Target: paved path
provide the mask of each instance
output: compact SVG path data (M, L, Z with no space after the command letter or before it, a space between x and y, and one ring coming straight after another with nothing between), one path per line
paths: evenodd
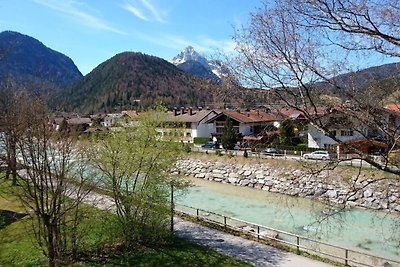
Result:
M305 257L282 251L272 247L253 241L249 240L207 227L177 218L175 218L175 234L180 237L210 248L224 254L251 264L255 266L278 267L327 267L331 265L313 260Z

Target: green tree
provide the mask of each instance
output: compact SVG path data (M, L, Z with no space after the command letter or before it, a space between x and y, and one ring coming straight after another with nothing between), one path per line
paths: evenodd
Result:
M123 237L128 247L133 247L138 242L150 244L163 242L170 236L168 219L171 215L171 187L178 189L183 185L178 177L169 174L183 148L181 143L172 141L173 135L163 136L161 134L165 113L156 111L150 111L141 115L137 125L115 132L110 132L108 137L97 145L94 159L95 165L100 172L105 188L110 192L115 203L117 216L124 235Z
M224 149L230 150L234 149L235 146L237 141L236 133L233 127L233 125L231 119L227 117L224 125L222 138L221 139L222 147L223 145Z
M292 120L288 119L286 119L282 121L279 127L279 135L280 143L286 145L293 145L293 139L295 136L295 127Z

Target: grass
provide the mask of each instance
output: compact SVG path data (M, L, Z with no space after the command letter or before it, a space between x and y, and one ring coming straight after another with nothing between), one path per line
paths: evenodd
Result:
M138 246L135 249L127 251L122 248L121 242L118 238L120 230L116 228L116 220L114 215L104 211L99 210L90 206L85 206L85 216L82 220L82 224L79 231L80 251L79 261L70 265L75 266L251 266L209 249L178 238L173 238L169 243L155 247ZM41 266L46 265L47 261L40 248L35 243L35 238L31 229L32 221L28 215L15 221L9 221L0 228L0 266ZM13 192L16 188L11 186L10 182L0 178L0 210L7 210L20 213L25 210Z
M145 248L147 247L137 248L135 251L127 253L119 252L110 255L106 258L93 258L85 262L85 266L200 266L251 266L220 254L206 248L178 238L174 238L172 244L168 246L157 248ZM78 262L78 266L82 266Z

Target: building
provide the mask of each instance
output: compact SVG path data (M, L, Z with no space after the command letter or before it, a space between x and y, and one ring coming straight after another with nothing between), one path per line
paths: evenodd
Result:
M269 126L273 126L278 127L280 119L276 114L272 113L268 113L263 111L257 110L248 110L242 111L238 110L234 111L230 110L224 110L214 117L205 122L211 124L213 129L212 136L215 136L219 141L222 136L225 123L228 117L232 121L233 129L237 134L239 138L246 136L255 136L262 132L265 128Z
M213 126L205 122L216 116L217 112L213 110L199 108L197 109L187 108L182 108L179 110L175 108L172 112L168 112L167 119L166 119L169 126L158 130L164 135L172 134L177 135L178 140L189 143L193 143L195 137L210 137L213 130Z

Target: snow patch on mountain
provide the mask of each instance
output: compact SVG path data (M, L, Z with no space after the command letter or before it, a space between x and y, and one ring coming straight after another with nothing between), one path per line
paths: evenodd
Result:
M194 61L200 63L210 73L206 76L202 74L200 75L197 73L191 71L187 69L184 70L192 74L203 77L212 76L214 75L218 77L219 81L223 77L227 76L227 68L224 67L221 61L215 60L209 60L205 57L198 53L192 46L188 46L170 61L178 67L182 64L190 61Z
M192 46L188 46L176 56L173 58L171 62L176 65L178 65L186 62L191 60L194 61L201 63L203 66L209 69L208 60L197 52Z

